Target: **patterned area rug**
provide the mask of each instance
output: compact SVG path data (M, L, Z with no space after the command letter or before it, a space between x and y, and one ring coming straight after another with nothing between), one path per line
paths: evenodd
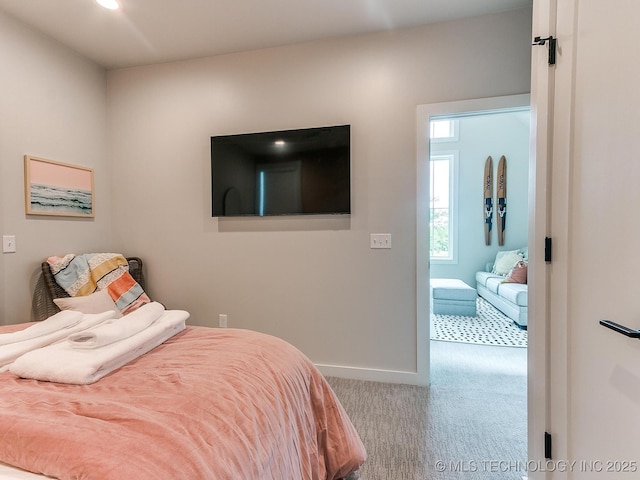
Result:
M477 298L477 317L431 314L431 339L436 340L500 346L527 347L527 331L519 328L506 316L481 297Z

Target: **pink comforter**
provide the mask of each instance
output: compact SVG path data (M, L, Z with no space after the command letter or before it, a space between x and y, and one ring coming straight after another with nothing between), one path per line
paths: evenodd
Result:
M338 479L358 469L365 460L365 451L358 435L325 379L302 353L282 340L252 331L188 327L184 331L152 351L91 385L76 386L19 379L9 372L0 374L0 461L31 471L63 479L132 479L185 480L200 479L259 480Z

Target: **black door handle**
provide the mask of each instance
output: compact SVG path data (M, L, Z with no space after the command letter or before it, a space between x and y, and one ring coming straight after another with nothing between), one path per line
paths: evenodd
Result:
M611 321L609 320L600 320L599 323L604 326L626 336L632 338L640 338L640 330L634 330L627 327Z

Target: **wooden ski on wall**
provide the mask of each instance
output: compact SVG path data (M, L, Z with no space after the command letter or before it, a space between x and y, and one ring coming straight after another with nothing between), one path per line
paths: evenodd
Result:
M493 221L493 165L492 158L490 155L485 162L483 183L484 195L484 200L483 204L484 212L484 221L485 243L486 245L490 245L491 241Z
M504 246L507 211L506 194L507 196L507 168L505 156L501 156L498 166L497 177L497 215L498 245Z

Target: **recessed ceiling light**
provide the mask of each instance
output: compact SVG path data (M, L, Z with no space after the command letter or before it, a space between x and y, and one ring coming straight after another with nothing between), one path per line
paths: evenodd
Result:
M285 145L285 141L283 140L277 140L274 142L276 146L283 146Z
M119 8L119 5L117 0L96 0L98 4L99 4L103 7L108 9L115 10Z

